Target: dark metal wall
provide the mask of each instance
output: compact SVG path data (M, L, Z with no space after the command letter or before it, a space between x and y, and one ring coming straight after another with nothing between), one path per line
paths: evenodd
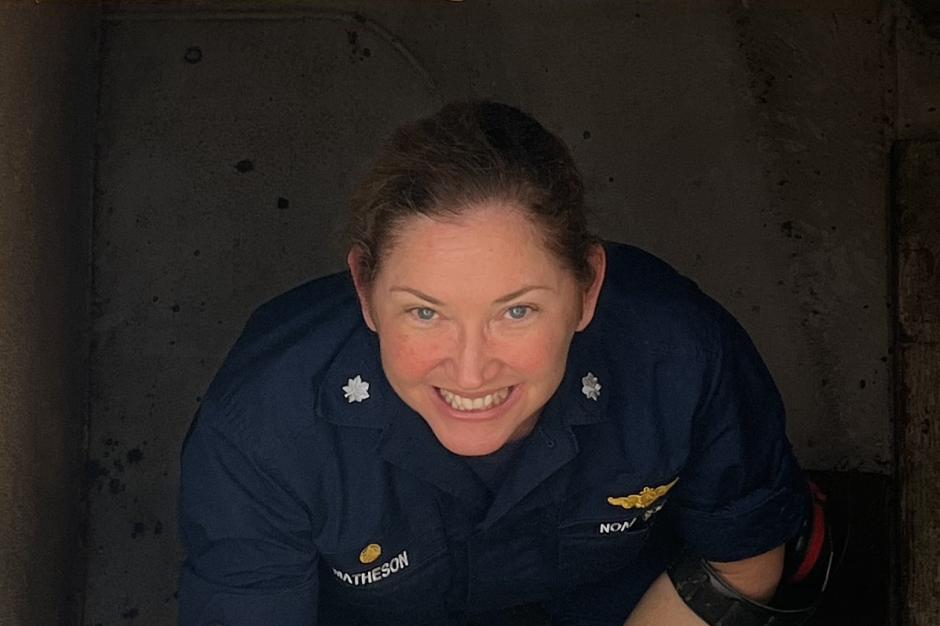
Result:
M886 220L888 164L895 114L884 88L896 81L892 47L894 16L877 2L804 2L783 10L746 2L658 3L614 0L503 2L364 1L215 5L111 6L104 25L94 257L93 399L89 443L89 570L86 624L173 624L178 560L175 517L178 448L203 391L254 305L300 282L342 268L343 200L380 138L400 122L431 111L452 97L487 96L518 104L534 113L569 142L585 176L599 233L637 244L668 259L726 305L750 331L781 387L789 409L791 437L803 461L811 468L891 472L890 306Z

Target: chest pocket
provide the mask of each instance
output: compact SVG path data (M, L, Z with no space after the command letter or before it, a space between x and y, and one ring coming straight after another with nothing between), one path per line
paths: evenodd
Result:
M444 531L438 524L410 527L402 525L385 529L378 536L365 538L355 549L320 553L320 622L328 626L334 624L384 624L394 620L396 615L408 615L407 623L424 624L439 623L439 617L445 611L444 599L450 586L453 568Z
M636 561L649 542L652 528L668 498L665 491L652 499L648 496L635 498L630 495L614 495L624 491L624 485L631 486L631 481L622 479L610 482L606 487L589 489L578 495L559 520L558 543L558 565L561 583L565 587L570 588L582 583L597 580ZM644 486L640 484L635 495L643 493ZM610 496L615 502L607 502Z

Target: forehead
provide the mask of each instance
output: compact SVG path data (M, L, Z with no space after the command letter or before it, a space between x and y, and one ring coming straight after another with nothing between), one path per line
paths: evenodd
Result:
M494 201L468 207L456 215L444 217L415 216L405 221L397 231L393 245L383 256L380 277L393 281L421 279L428 280L490 280L503 284L509 282L539 278L556 282L566 273L552 252L545 246L543 233L520 208L513 204Z

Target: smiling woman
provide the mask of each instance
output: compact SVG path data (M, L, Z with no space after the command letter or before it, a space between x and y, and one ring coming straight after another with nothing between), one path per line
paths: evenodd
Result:
M809 522L809 489L787 442L781 398L751 341L728 313L665 263L635 248L598 240L587 229L581 180L565 145L530 116L509 106L488 102L451 103L432 117L404 126L388 141L354 199L348 272L315 280L266 304L255 313L209 390L184 448L180 523L188 554L181 581L182 624L415 624L560 625L701 624L715 616L681 600L665 570L678 561L685 573L712 572L736 596L726 601L765 618L774 610L752 603L772 600L783 570L783 544L798 536Z
M445 219L419 218L403 225L394 247L386 251L380 272L370 281L356 280L366 322L380 337L382 367L395 393L426 421L443 447L459 455L482 455L494 452L508 442L530 434L541 410L559 386L565 370L566 358L574 333L584 328L592 317L605 267L603 250L599 247L591 256L594 281L585 287L542 244L540 235L522 208L493 200L467 208L463 214ZM361 274L361 249L355 246L348 256L355 277Z

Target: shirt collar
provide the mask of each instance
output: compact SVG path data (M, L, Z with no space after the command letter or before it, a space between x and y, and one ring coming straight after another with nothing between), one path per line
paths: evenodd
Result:
M613 382L608 374L609 369L605 351L590 331L590 327L584 331L575 334L570 348L564 377L555 394L544 409L544 413L551 412L557 414L563 425L584 425L597 423L606 419L609 400L614 389ZM596 387L594 394L588 394L588 387Z
M356 328L332 361L319 386L316 397L316 414L335 425L382 429L395 418L405 406L392 389L385 376L381 363L378 337L362 322ZM368 397L359 402L349 400L344 390L357 376L363 382L368 384Z
M481 512L485 509L489 491L464 461L441 446L424 420L401 400L391 387L382 369L378 338L362 323L350 336L329 367L317 391L315 412L323 419L340 426L378 429L383 431L377 441L375 452L388 461L433 484L470 502ZM543 410L537 426L538 436L544 439L545 446L527 446L524 467L497 496L487 515L486 523L493 523L548 476L577 455L579 446L570 426L596 423L604 420L611 389L605 363L595 360L600 354L591 349L589 337L578 333L572 343L565 375L558 389ZM350 401L343 387L351 390L358 375L360 393L350 395L361 398L362 402ZM589 374L597 380L586 386L583 380ZM368 383L368 397L363 397L361 383Z

